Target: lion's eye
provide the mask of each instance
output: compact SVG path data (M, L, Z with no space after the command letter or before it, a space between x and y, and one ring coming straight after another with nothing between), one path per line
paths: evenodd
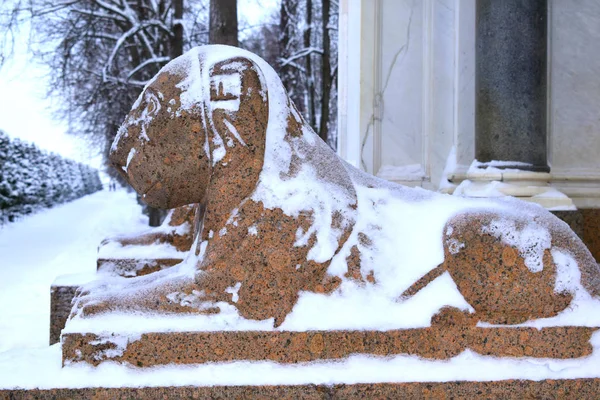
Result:
M149 113L153 113L156 109L157 108L154 101L150 101L147 108Z
M146 98L147 105L146 108L146 113L149 115L155 115L160 109L160 103L157 97L152 93L147 93Z

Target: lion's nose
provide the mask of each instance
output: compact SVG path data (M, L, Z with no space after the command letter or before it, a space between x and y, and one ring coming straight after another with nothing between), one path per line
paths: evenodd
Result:
M123 135L121 134L116 137L111 147L109 155L109 162L111 166L115 168L122 177L129 182L129 177L127 171L128 156L131 152L134 146L134 142L127 137L127 135Z
M127 179L126 162L126 158L122 157L121 156L121 149L117 149L116 151L111 151L109 158L110 165L118 171L123 177Z
M125 165L119 164L120 163L111 162L111 166L115 168L120 175L128 182L129 182L129 176L127 173Z

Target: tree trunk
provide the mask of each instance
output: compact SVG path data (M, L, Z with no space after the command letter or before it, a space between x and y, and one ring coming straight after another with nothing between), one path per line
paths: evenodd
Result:
M170 57L173 59L183 54L183 25L182 21L183 15L183 0L173 0L173 4L172 2L174 12L173 16L174 20L172 29L173 35L171 39Z
M282 0L280 10L280 52L281 58L286 59L291 55L291 48L293 35L292 16L297 13L297 5L296 0ZM283 69L290 69L287 67L283 67Z
M159 209L148 206L149 224L149 226L153 227L157 227L161 225L163 218L163 212Z
M323 44L322 67L322 74L321 81L322 85L321 110L321 115L319 129L319 135L326 143L328 140L328 131L329 111L330 113L329 104L332 79L331 75L330 56L330 38L328 26L330 15L330 0L322 0L322 36Z
M307 84L306 99L307 104L306 106L308 113L308 122L312 128L316 130L315 103L315 82L312 69L311 53L307 52L305 65L306 69L306 80ZM304 32L304 49L310 49L310 39L312 28L312 0L306 0L306 29Z
M234 46L239 46L238 39L237 1L238 0L210 0L209 36L209 44L222 44Z
M293 41L294 33L293 18L297 13L297 0L282 0L280 10L280 28L279 47L280 59L288 59L293 53ZM288 91L291 92L293 83L291 79L291 72L293 71L293 67L286 65L281 67L280 73L282 77L282 82Z
M315 92L311 58L311 52L308 52L305 63L307 82L307 107L309 123L312 128L316 130L315 103ZM312 0L306 0L306 29L304 33L304 48L308 50L311 46L312 16Z
M294 54L302 44L302 37L298 37L299 7L299 0L281 0L280 19L279 56L281 60L286 60ZM300 67L296 61L292 64L281 65L279 72L283 84L287 91L289 96L296 106L302 115L306 115L306 107L304 81L301 76ZM301 65L303 60L298 60Z

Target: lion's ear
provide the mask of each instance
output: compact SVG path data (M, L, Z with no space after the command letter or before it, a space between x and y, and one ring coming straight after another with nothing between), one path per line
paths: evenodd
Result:
M215 128L222 137L225 145L229 147L240 146L245 146L251 149L258 147L264 147L268 118L268 98L267 88L263 86L262 71L250 60L243 57L237 57L219 62L211 69L210 78L210 107Z

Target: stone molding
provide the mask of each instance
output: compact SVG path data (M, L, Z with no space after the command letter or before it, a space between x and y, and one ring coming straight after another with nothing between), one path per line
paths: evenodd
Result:
M555 399L572 398L598 398L600 394L600 379L569 379L567 380L512 380L477 382L466 381L436 382L371 383L349 384L320 384L257 386L204 386L200 387L188 386L125 388L97 388L29 390L16 389L12 390L0 390L0 398L19 399L54 399L58 398L81 399L127 399L192 398L245 399L346 399L385 398L408 399L412 398L459 399L488 398L516 399L533 398Z
M563 209L584 208L600 208L600 174L594 171L578 170L553 170L549 173L522 171L498 171L489 172L485 171L474 173L469 172L468 168L464 167L448 174L447 179L452 184L442 190L445 193L453 194L458 186L467 179L481 186L483 192L485 186L492 181L506 183L498 189L505 194L529 201L535 202L547 208L559 207ZM565 195L564 199L556 196L541 197L553 189Z

